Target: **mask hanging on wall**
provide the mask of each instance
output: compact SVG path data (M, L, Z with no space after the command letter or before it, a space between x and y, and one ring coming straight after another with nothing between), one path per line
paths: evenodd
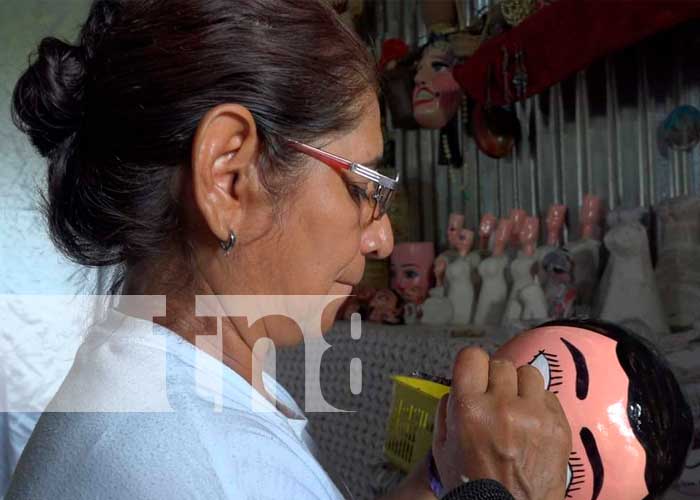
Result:
M415 70L414 65L417 54L411 54L408 45L400 39L388 39L383 44L379 67L382 88L391 116L391 121L394 128L405 129L416 129L420 127L413 114L412 101Z
M680 151L687 151L691 149L700 142L700 110L694 106L684 105L674 109L660 125L659 130L659 136L660 148L663 155L667 156L668 149Z
M423 48L417 67L413 92L413 113L417 123L423 128L434 129L443 129L456 115L462 99L462 90L452 74L457 59L448 41L443 37L434 35L432 40Z

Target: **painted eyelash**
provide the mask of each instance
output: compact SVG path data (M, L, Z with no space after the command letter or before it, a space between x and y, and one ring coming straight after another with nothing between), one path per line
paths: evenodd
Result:
M585 482L585 473L583 464L581 459L576 451L572 451L569 457L568 465L571 470L571 480L567 487L565 498L572 498L571 493L580 490Z
M550 374L550 378L549 385L547 389L550 390L555 387L562 385L563 381L561 365L560 366L558 355L548 352L544 350L540 350L537 355L533 359L540 355L544 356L549 366ZM558 390L554 389L556 390L552 390L553 394L558 394Z

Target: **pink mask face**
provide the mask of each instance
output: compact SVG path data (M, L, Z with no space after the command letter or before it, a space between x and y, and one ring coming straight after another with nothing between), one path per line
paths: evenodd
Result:
M439 129L444 127L455 115L458 109L462 94L460 86L453 77L452 71L457 59L451 54L447 48L442 48L442 43L437 45L426 48L418 65L413 96L413 107L415 120L424 128Z
M432 242L420 242L416 243L402 243L396 245L391 256L391 271L392 275L391 286L401 297L404 301L417 304L421 304L426 298L430 284L431 272L431 267L434 260L434 248Z
M451 213L448 220L447 239L449 243L452 248L456 248L459 241L459 233L462 229L464 225L464 215L457 213Z
M615 340L586 329L570 326L551 326L537 328L523 333L512 339L497 351L496 357L508 359L518 366L530 364L539 370L548 389L556 394L565 412L572 431L573 449L567 472L567 497L576 500L640 500L649 493L644 479L646 460L645 451L633 433L627 414L629 380L617 359Z

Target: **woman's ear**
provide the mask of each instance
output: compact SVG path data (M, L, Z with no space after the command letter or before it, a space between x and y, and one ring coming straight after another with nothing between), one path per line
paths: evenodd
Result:
M231 231L237 232L247 210L261 191L257 174L257 165L259 149L259 142L254 118L248 109L236 104L224 104L211 109L200 122L194 139L192 153L192 177L194 201L209 229L221 241L227 241Z

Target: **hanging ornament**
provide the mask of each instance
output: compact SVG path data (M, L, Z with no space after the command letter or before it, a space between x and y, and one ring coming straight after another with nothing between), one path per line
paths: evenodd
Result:
M516 26L519 24L534 11L535 6L532 0L502 0L500 4L502 14L507 23L512 26Z

